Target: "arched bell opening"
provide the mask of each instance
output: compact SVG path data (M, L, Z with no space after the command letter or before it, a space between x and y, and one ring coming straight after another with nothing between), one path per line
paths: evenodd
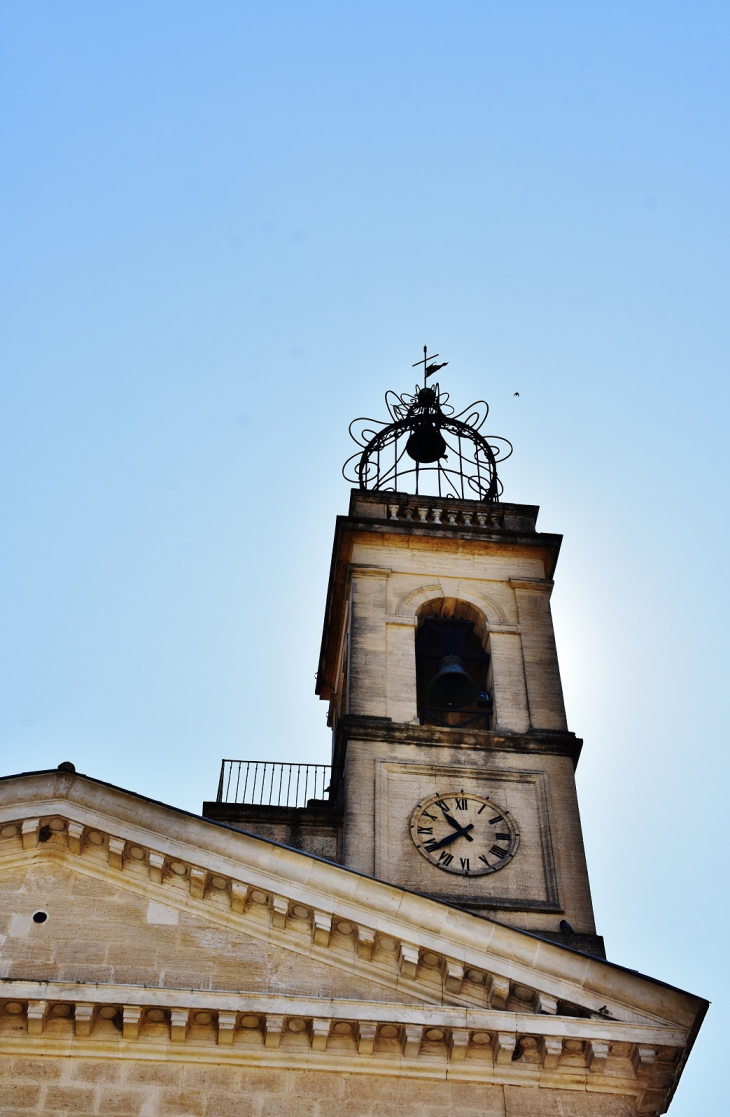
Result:
M417 698L419 722L424 725L448 727L468 727L486 730L491 729L493 708L490 685L490 657L486 647L488 636L486 618L474 605L452 598L438 598L425 603L419 611L416 638Z

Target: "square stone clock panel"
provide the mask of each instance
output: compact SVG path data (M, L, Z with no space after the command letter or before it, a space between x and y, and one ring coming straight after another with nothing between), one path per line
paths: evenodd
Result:
M553 856L546 773L527 770L491 771L485 769L378 760L376 772L375 875L407 888L456 903L516 910L561 911Z

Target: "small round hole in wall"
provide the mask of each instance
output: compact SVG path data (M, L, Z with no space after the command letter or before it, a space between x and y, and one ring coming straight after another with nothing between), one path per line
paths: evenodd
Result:
M47 921L48 917L47 913L43 911L38 911L33 914L32 918L35 923L41 924Z

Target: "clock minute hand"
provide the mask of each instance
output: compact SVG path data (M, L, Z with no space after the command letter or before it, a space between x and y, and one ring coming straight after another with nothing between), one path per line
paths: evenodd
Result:
M443 817L448 821L450 825L458 831L457 836L464 835L468 841L473 841L473 838L469 835L468 831L473 829L473 824L469 824L466 828L462 827L450 814L444 812Z
M473 829L473 824L469 824L466 828L461 828L459 825L459 832L447 835L446 837L434 845L429 845L428 850L432 853L450 844L463 835L467 837L469 841L473 840L468 833L469 830Z

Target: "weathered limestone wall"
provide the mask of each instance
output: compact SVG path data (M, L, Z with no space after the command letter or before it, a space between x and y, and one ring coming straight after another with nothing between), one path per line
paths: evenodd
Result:
M517 1087L348 1073L346 1067L339 1073L203 1065L193 1062L157 1062L149 1060L35 1057L22 1055L5 1057L0 1092L1 1117L55 1117L64 1112L79 1117L127 1117L303 1117L443 1117L543 1117L636 1117L634 1101L615 1095L566 1090Z
M202 816L237 827L248 833L257 835L335 862L340 861L342 820L341 815L326 802L320 805L296 808L250 804L222 803L211 801L203 803Z
M214 926L171 905L150 900L93 877L74 873L61 864L34 864L8 872L0 878L0 962L2 978L48 981L72 981L211 990L281 991L288 994L358 997L380 1001L412 1002L408 995L309 958L305 967L298 955L251 936ZM268 927L270 919L267 907L261 907L260 926ZM48 915L42 924L33 923L32 914L40 909ZM249 916L258 917L253 906ZM310 937L308 927L301 937Z
M346 759L347 800L345 813L343 863L357 870L457 904L475 906L524 930L559 930L560 919L567 919L577 933L594 934L595 929L571 758L547 753L525 753L494 748L448 747L396 743L384 734L384 740L348 740ZM500 872L473 879L447 874L427 862L414 847L409 830L410 815L418 802L435 790L445 795L452 786L487 795L511 812L521 831L520 848L514 859Z
M82 776L45 771L0 781L0 1115L109 1114L113 1117L207 1117L228 1113L283 1117L304 1112L320 1117L410 1116L503 1117L654 1117L663 1112L707 1004L698 998L460 910L142 798ZM402 774L391 758L380 773L387 782L393 776L397 802ZM529 741L512 744L529 754ZM400 726L402 735L424 731Z
M565 730L566 722L549 601L552 584L546 577L542 560L508 546L501 553L459 540L361 534L353 542L350 599L349 666L349 714L388 717L397 722L416 721L415 635L419 608L435 599L453 599L469 603L483 615L489 635L497 725L507 731L522 732L531 729Z

